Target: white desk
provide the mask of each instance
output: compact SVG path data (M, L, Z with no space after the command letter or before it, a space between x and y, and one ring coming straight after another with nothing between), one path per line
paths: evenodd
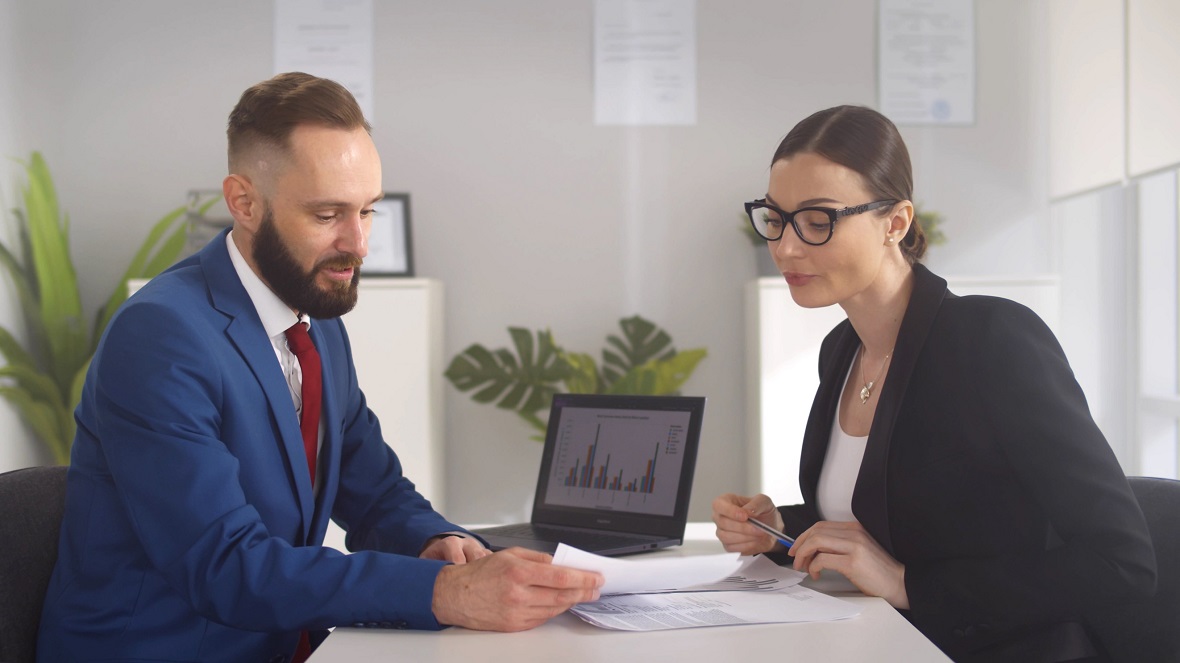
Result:
M559 661L569 663L633 660L666 660L674 656L679 663L723 663L739 656L744 660L773 660L783 658L832 662L865 662L946 663L949 659L882 599L866 597L857 593L833 592L837 596L863 606L863 612L854 618L831 622L730 626L647 632L619 632L594 627L566 612L534 630L518 633L491 633L452 628L440 632L337 628L311 658L311 663L383 661L393 659L415 661L444 661L481 660L491 655L498 661ZM684 546L650 555L704 554L722 551L720 545L712 536L712 525L691 524Z

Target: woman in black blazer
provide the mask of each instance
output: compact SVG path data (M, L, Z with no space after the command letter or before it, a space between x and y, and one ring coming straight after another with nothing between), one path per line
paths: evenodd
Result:
M911 167L905 146L893 123L872 109L844 106L821 111L797 124L773 157L767 198L746 204L753 225L764 236L797 304L808 308L839 304L849 316L823 340L819 364L820 382L803 441L799 479L805 504L776 508L767 496L722 495L713 502L718 537L729 551L778 553L815 577L825 568L841 573L867 594L885 598L946 653L958 661L1060 661L1103 658L1101 645L1089 637L1084 625L1087 610L1150 595L1155 584L1155 560L1143 516L1113 453L1089 414L1085 399L1053 334L1033 312L1014 302L992 297L952 295L943 280L919 264L926 242L913 217ZM798 538L790 551L746 522L753 517Z

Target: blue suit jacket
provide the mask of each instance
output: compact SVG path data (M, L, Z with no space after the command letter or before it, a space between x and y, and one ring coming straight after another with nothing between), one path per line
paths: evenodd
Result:
M461 529L441 518L405 478L359 388L346 332L340 319L316 320L311 335L322 357L324 434L321 451L319 496L313 496L293 402L269 338L229 259L224 232L198 253L152 281L126 303L112 321L94 357L79 406L60 550L43 611L37 656L44 661L104 659L190 661L282 660L293 653L300 630L363 622L414 628L439 628L431 609L434 580L442 564L415 557L430 536ZM345 527L351 556L321 546L330 517Z

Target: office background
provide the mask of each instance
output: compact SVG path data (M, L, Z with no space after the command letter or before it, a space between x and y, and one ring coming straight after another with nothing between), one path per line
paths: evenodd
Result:
M709 397L690 518L707 519L713 495L749 486L744 389L743 286L756 275L755 251L740 230L741 203L764 194L770 155L790 126L815 110L842 103L876 104L876 0L697 0L698 123L688 127L600 127L593 124L592 51L593 3L589 0L375 1L373 137L383 158L385 189L412 194L415 270L445 283L446 357L474 342L505 346L508 325L550 329L567 348L595 351L621 318L638 313L666 327L680 348L706 347L710 353L684 390ZM231 0L0 0L0 155L26 157L33 148L45 153L70 219L74 259L84 272L82 299L92 306L110 289L150 224L194 188L217 188L225 172L224 120L243 89L272 75L272 2ZM1061 336L1124 468L1136 457L1128 443L1135 407L1127 381L1111 381L1106 364L1130 361L1126 326L1101 321L1128 317L1117 281L1098 296L1087 286L1096 266L1075 263L1070 233L1075 217L1103 224L1102 206L1122 206L1122 195L1054 203L1050 183L1050 29L1054 3L1047 0L981 0L976 3L976 121L969 127L902 127L914 162L917 202L944 215L949 243L933 249L927 262L935 272L971 276L1061 274L1065 326L1082 325L1084 336ZM513 415L474 403L448 385L446 400L446 482L448 515L460 521L496 521L524 517L541 448ZM0 405L0 471L46 461L7 403ZM0 188L6 208L16 203L19 165L0 160ZM0 287L0 321L11 326L18 318L12 292ZM1131 259L1121 254L1103 267L1125 271ZM397 424L385 421L387 435L396 440Z

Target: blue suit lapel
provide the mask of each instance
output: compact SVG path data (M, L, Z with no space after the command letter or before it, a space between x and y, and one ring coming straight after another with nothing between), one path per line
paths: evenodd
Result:
M270 410L280 432L280 443L288 461L285 471L295 491L303 517L305 538L310 527L314 510L314 494L306 468L306 460L301 433L289 390L269 339L248 294L238 278L225 244L226 230L213 240L198 254L208 287L213 307L231 318L224 331L260 383Z

